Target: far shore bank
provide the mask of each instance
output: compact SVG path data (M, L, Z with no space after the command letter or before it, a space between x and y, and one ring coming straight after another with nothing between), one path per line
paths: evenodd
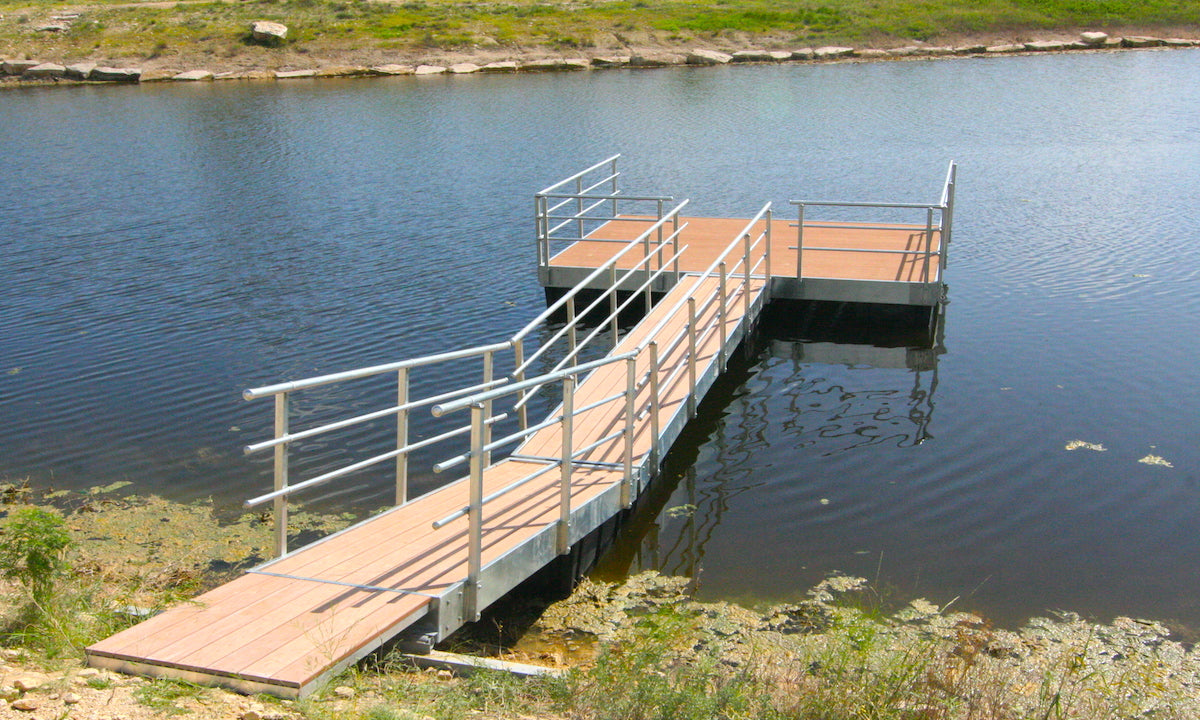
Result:
M305 79L569 72L615 69L649 69L688 66L715 66L731 64L786 64L896 62L954 57L987 57L1073 52L1118 52L1134 50L1159 50L1200 47L1200 35L1163 37L1149 34L1112 35L1095 30L1068 36L1061 34L1038 40L1004 40L993 37L959 38L952 44L916 43L884 47L853 47L842 45L773 49L748 47L736 50L662 45L644 48L626 48L569 55L549 55L543 50L513 51L478 49L463 51L432 51L426 56L387 57L374 50L330 49L320 53L299 53L283 48L249 58L226 59L180 55L137 63L87 58L76 60L54 52L49 59L27 51L0 53L0 88L71 86L106 83L204 82L235 80L275 81Z

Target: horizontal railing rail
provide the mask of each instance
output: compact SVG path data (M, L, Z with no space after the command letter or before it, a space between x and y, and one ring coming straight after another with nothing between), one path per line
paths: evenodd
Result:
M947 267L949 243L952 231L954 193L957 167L953 160L949 166L938 203L912 203L812 200L794 200L790 203L797 207L797 221L793 225L797 230L796 260L796 278L804 280L804 251L913 255L923 266L921 278L927 283L940 282L942 271ZM900 250L853 246L810 246L805 244L805 229L833 228L856 231L893 231L911 229L921 234L920 246ZM841 208L925 211L924 224L876 224L856 222L806 221L806 210L812 208Z

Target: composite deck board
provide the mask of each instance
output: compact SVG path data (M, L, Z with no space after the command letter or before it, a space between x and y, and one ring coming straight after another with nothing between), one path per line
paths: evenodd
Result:
M888 223L876 224L844 222L819 224L837 227L813 227L805 223L802 271L805 278L924 283L937 282L940 277L939 256L941 236L936 226L927 239L926 226ZM624 243L640 236L649 227L645 218L610 221L588 233L586 240L576 242L565 248L552 248L551 267L593 268L603 264L624 247ZM680 219L681 231L678 244L688 248L679 261L679 271L695 273L705 270L737 234L747 227L746 219L686 217ZM772 274L779 276L796 277L797 220L778 218L771 221ZM618 268L629 269L646 255L635 250L628 253L617 262ZM761 220L751 233L756 237L766 224ZM664 250L664 257L670 258L670 251ZM934 254L926 261L926 252Z

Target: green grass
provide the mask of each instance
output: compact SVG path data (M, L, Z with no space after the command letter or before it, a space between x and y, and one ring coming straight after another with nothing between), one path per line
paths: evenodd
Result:
M1200 25L1200 3L1171 0L837 0L723 0L700 6L685 0L582 0L570 3L517 0L486 2L463 0L410 0L406 2L375 2L364 0L248 0L241 2L182 3L174 8L116 7L118 0L96 0L66 34L37 34L31 29L54 13L54 4L33 5L27 0L0 0L0 45L33 53L71 55L103 54L144 57L179 54L270 52L246 45L247 25L257 19L275 20L290 26L289 46L319 52L324 49L381 48L414 52L499 45L513 49L610 47L620 44L615 38L679 44L702 41L731 49L749 44L776 46L841 42L884 45L967 35L1026 35L1083 29L1117 30L1192 27Z

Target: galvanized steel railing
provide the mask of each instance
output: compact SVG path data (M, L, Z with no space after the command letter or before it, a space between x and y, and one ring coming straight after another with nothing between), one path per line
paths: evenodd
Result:
M468 573L463 610L468 617L478 618L478 585L482 572L483 529L486 505L556 469L560 471L556 542L559 553L568 552L571 524L571 475L576 466L603 466L621 470L620 500L623 507L630 507L635 468L634 441L638 420L648 416L651 442L648 452L652 469L656 469L662 458L661 405L663 390L687 374L688 388L687 416L695 415L697 387L697 360L700 347L717 332L720 367L726 364L729 313L736 302L743 302L745 315L750 313L755 278L767 285L770 275L770 203L740 232L705 272L695 277L696 284L717 278L716 292L708 296L698 308L695 294L676 301L656 324L634 347L605 358L555 370L541 375L440 403L431 409L437 417L470 408L471 414L471 438L469 450L434 466L438 471L469 463L468 504L433 523L435 530L463 517L468 517ZM535 434L556 425L561 426L561 455L557 457L532 457L514 453L509 458L545 463L542 467L484 496L484 474L493 452L509 445L520 445ZM545 386L561 383L562 402L546 420L494 441L487 431L494 403L505 397L515 397L515 406ZM601 367L625 362L625 390L576 408L574 391L587 375ZM621 429L577 448L573 420L583 413L622 400ZM624 441L619 462L588 459L590 453L619 439ZM661 349L659 334L686 307L688 315L683 331L671 337ZM686 342L685 359L664 375L661 361L680 350ZM730 264L735 251L742 253ZM597 326L604 329L607 319Z
M937 204L822 201L790 201L798 208L797 233L797 249L796 277L803 279L803 251L854 252L865 252L883 254L917 255L923 259L923 277L925 282L936 282L940 280L940 270L947 267L948 249L952 231L954 202L957 164L952 161L949 165L941 196ZM910 249L896 250L861 247L830 247L806 246L804 241L805 228L826 228L877 231L896 230L900 225L873 225L856 223L806 222L806 207L920 210L925 211L924 224L920 231L923 249ZM932 259L938 257L938 277L932 277ZM936 250L933 244L935 232L940 238Z
M564 247L581 240L623 243L627 241L592 238L590 233L606 222L617 220L655 224L657 231L657 245L663 244L665 230L661 222L666 216L666 206L674 199L669 196L633 196L621 194L618 185L619 172L617 168L619 153L546 188L535 194L535 218L539 269L547 268L558 247ZM652 247L651 239L647 237L643 239L643 247L648 257ZM672 231L679 231L677 225Z
M408 501L409 458L412 453L470 432L470 424L454 428L415 442L409 440L409 413L452 398L492 388L511 381L523 382L534 362L545 357L565 338L565 356L555 362L554 371L566 367L608 327L614 346L619 338L618 316L637 296L644 296L649 307L651 285L666 275L674 282L679 273L678 258L687 249L679 246L679 236L684 227L678 217L688 201L683 201L650 222L646 230L629 242L583 281L515 334L509 341L248 390L242 394L246 400L275 397L274 438L244 447L247 454L274 449L273 490L244 502L247 508L272 502L275 521L275 552L280 555L287 553L288 499L293 493L317 487L394 459L395 463L395 501L398 506ZM395 449L293 483L289 451L294 443L393 416L397 419ZM298 431L291 429L292 395L299 391L392 373L396 374L396 405ZM459 389L420 398L411 397L411 372L416 369L474 357L482 359L479 381ZM567 321L526 358L525 338L565 310ZM611 285L580 312L576 301L582 286L608 273ZM577 335L581 321L608 299L609 315L581 340ZM497 377L495 369L498 356L511 352L513 369L507 377ZM513 407L522 428L528 428L528 393ZM640 250L643 254L629 269L616 267L626 257ZM633 282L635 288L623 302L618 302L618 289ZM510 416L489 414L485 432Z

